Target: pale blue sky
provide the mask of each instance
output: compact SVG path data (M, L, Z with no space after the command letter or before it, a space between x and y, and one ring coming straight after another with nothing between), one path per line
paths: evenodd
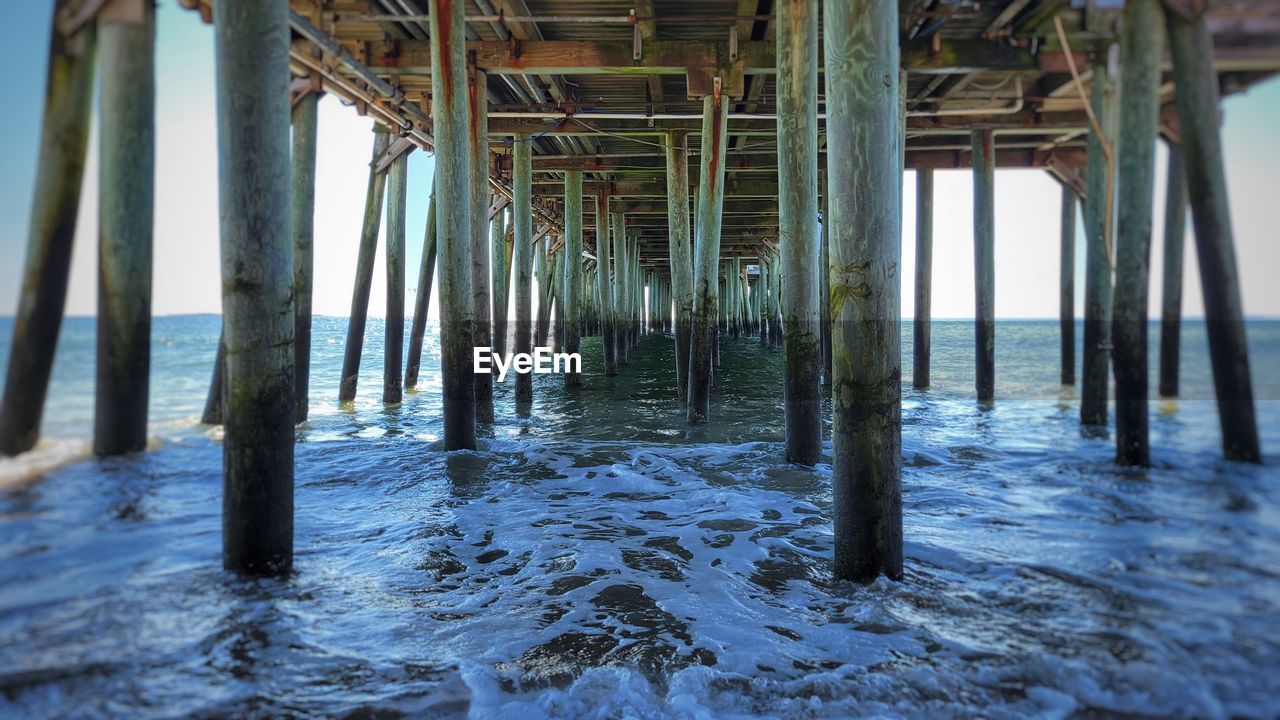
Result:
M157 179L154 294L155 314L219 313L213 30L172 0L160 0L158 23ZM44 82L43 74L51 0L25 0L0 6L0 66L10 110L0 115L3 156L0 181L0 316L15 311L29 223ZM1280 316L1280 294L1272 276L1280 263L1280 248L1271 211L1280 193L1280 146L1270 125L1280 114L1280 81L1274 80L1226 101L1226 155L1246 313L1252 316ZM342 316L348 313L371 142L371 122L329 96L321 102L317 184L315 312ZM1059 186L1041 171L1001 171L996 173L996 314L1000 317L1057 317ZM970 172L936 173L933 306L935 317L972 317L973 297ZM94 315L96 298L96 135L92 137L67 308L69 315ZM432 170L432 158L418 151L410 157L407 288L415 287ZM904 183L902 315L911 316L914 239L914 178L910 173ZM1163 146L1159 152L1153 253L1152 309L1159 308L1164 164ZM1203 314L1194 254L1188 237L1185 311L1190 317ZM371 314L382 315L385 302L381 247L370 306ZM1083 247L1076 271L1083 273Z

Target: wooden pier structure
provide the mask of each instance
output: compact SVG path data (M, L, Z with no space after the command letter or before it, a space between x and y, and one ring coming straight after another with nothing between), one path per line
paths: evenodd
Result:
M917 171L914 384L928 387L934 172L971 170L974 202L976 400L989 404L1000 397L995 355L995 173L1015 168L1045 171L1061 183L1062 384L1075 384L1074 298L1077 207L1085 237L1081 424L1105 426L1114 376L1116 461L1148 464L1147 304L1156 141L1170 145L1159 393L1176 395L1184 217L1192 216L1225 457L1261 462L1220 134L1219 100L1280 72L1280 3L1261 0L179 0L215 27L224 323L206 418L224 424L224 557L227 568L254 574L291 568L294 423L307 418L309 352L317 97L326 92L375 121L366 205L339 396L355 397L382 206L387 208L388 317L383 400L394 405L417 383L432 279L439 295L444 450L475 449L477 423L494 422L493 379L472 374L472 348L488 345L525 354L544 342L575 353L584 334L602 337L605 374L626 373L630 349L643 332L674 335L672 411L697 424L709 418L721 337L753 335L784 353L785 458L805 466L822 460L822 393L831 397L836 576L856 580L902 576L900 292L903 174ZM109 455L145 449L147 417L155 118L154 0L56 0L31 232L0 421L0 450L11 456L35 446L65 299L96 72L101 82L100 275L95 453ZM430 207L405 365L402 357L407 203ZM406 195L406 161L414 151L434 153L437 173L431 195ZM537 399L527 374L516 376L515 404L525 413ZM565 392L589 391L594 379L569 372Z

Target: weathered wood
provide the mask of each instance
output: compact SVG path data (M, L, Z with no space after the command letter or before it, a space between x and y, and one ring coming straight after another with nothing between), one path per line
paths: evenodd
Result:
M616 237L621 227L622 215L610 212L608 195L600 192L596 197L596 233L597 279L602 327L603 368L606 376L617 375L616 335L617 329L616 312L614 306L614 291L610 273L613 266L611 235Z
M287 0L221 0L214 6L217 91L219 194L225 355L223 469L223 563L228 570L249 574L285 574L291 569L293 544L294 350L293 251L291 225L289 66L289 9Z
M580 353L582 287L583 201L581 172L571 171L566 173L565 192L565 234L564 255L561 261L564 267L565 288L563 298L565 325L565 341L562 353ZM580 387L582 383L581 373L570 370L564 374L566 388Z
M1183 284L1183 270L1185 247L1187 199L1181 146L1170 143L1168 155L1165 204L1162 288L1162 304L1158 392L1161 397L1177 397L1179 393L1180 338Z
M821 365L821 338L818 293L818 254L820 242L818 226L818 0L781 0L777 5L777 69L779 218L780 267L785 348L783 384L786 458L790 462L811 466L820 459L822 447L820 381Z
M933 203L934 179L932 170L918 170L916 174L916 225L915 282L913 333L913 386L918 389L928 388L931 384L931 295L933 228Z
M689 354L694 328L694 264L690 263L692 252L689 227L689 137L683 132L672 131L663 136L663 145L667 155L667 230L671 239L667 246L668 259L671 264L671 287L672 299L675 303L676 327L676 397L683 402L689 394Z
M377 244L383 210L386 174L377 172L375 166L377 159L391 143L389 133L381 126L375 124L372 156L356 268L339 391L339 402L350 402L355 398L366 330L369 299L372 285Z
M615 262L614 291L617 302L616 314L617 318L615 337L615 357L618 365L625 365L629 363L630 338L630 304L629 271L631 256L631 240L626 232L625 217L619 214L614 225L613 235Z
M33 448L39 437L40 424L64 311L74 236L77 222L90 119L94 80L95 26L90 22L68 38L57 28L57 15L76 5L70 0L58 0L54 5L37 172L21 292L18 299L3 398L0 408L0 452L9 457Z
M533 345L532 275L535 256L542 257L541 242L536 247L532 241L531 138L523 137L516 140L513 150L513 203L512 207L515 320L514 351L518 354L531 354ZM527 407L532 401L532 376L527 373L517 373L515 380L515 399L518 407Z
M432 112L436 159L435 169L442 181L437 188L437 230L441 341L441 363L444 415L444 446L445 450L474 449L476 445L476 406L472 364L475 317L471 255L471 228L473 214L471 183L472 162L468 150L468 103L465 43L464 3L459 0L431 0L430 39L432 78Z
M991 131L975 131L972 135L974 163L974 203L973 220L974 224L975 310L975 382L978 401L988 402L994 399L995 373L994 274L994 139Z
M821 172L820 183L822 222L820 241L819 288L819 296L822 328L821 332L823 363L822 383L826 395L830 397L832 385L832 320L830 298L830 211L826 172Z
M221 425L223 416L223 392L222 388L225 374L225 334L220 331L206 402L202 412L201 423L209 425Z
M697 227L693 281L693 306L688 383L687 420L692 423L707 422L709 414L711 377L718 306L719 247L724 195L724 162L727 143L728 101L719 93L703 97L703 121L696 217Z
M1111 190L1103 144L1106 140L1091 128L1088 140L1088 163L1086 168L1087 198L1084 210L1086 254L1081 389L1081 423L1088 426L1106 426L1108 417L1112 289L1110 248L1108 240L1111 221L1108 215L1107 195ZM1110 133L1110 109L1116 98L1114 79L1100 68L1093 76L1090 101L1103 132Z
M1213 69L1213 44L1202 14L1187 20L1172 12L1165 14L1177 90L1177 104L1188 195L1190 199L1212 365L1221 426L1224 455L1230 459L1259 463L1262 459L1256 420L1241 297L1220 138L1217 77Z
M403 400L402 365L404 338L405 287L405 255L407 196L407 168L408 154L396 158L389 167L388 180L386 247L386 296L383 387L383 402L389 404L399 403Z
M309 410L309 386L314 265L314 216L319 93L307 92L293 107L292 113L291 218L294 250L295 342L295 422L306 422Z
M1112 329L1116 403L1116 461L1123 465L1149 465L1147 330L1148 326L1149 260L1152 220L1152 197L1154 185L1155 147L1159 116L1162 44L1160 0L1128 0L1125 6L1121 50L1121 96L1117 167L1118 205L1116 243L1116 263Z
M536 330L534 341L535 346L544 346L548 343L555 285L554 278L554 262L548 251L548 239L543 239L535 242L534 262L535 274L537 279L539 300L537 313Z
M636 59L631 43L590 40L525 40L518 43L503 41L468 41L467 49L475 54L477 66L494 75L599 75L606 74L639 76L664 75L686 76L704 85L718 72L725 75L725 83L736 82L734 96L743 96L743 74L771 74L776 67L774 42L738 39L738 61L730 65L726 61L729 55L728 39L713 41L683 40L645 40ZM985 71L1066 71L1064 53L990 42L985 39L942 39L936 48L927 39L907 44L903 54L903 66L920 73L965 73ZM402 72L411 72L428 64L426 42L410 40L380 40L365 42L364 55L374 67L398 68ZM1087 64L1087 54L1077 52L1077 64Z
M830 201L831 309L833 320L833 466L835 577L866 582L882 574L895 579L902 577L900 330L899 310L900 220L900 155L898 10L896 4L862 0L825 0L823 19L826 65L843 71L828 73L826 89Z
M489 283L490 271L490 221L489 216L490 196L487 170L489 166L487 124L488 108L486 75L482 70L472 69L468 74L467 142L470 159L470 203L472 214L470 228L470 253L473 307L475 320L473 347L492 348L491 302L492 298ZM492 423L494 419L493 396L493 373L473 373L476 422Z
M510 282L514 249L508 231L505 211L499 211L492 219L490 229L490 244L493 304L492 311L493 333L493 347L496 354L506 357L507 353L507 337L509 332L508 313L510 294Z
M146 449L150 364L155 152L155 7L150 3L140 3L141 18L101 17L98 24L98 50L102 68L100 98L99 261L96 387L93 451L97 455L107 457Z
M1061 188L1060 247L1060 315L1059 319L1060 331L1060 381L1062 385L1070 386L1075 384L1075 262L1076 248L1075 244L1077 199L1075 190L1064 183Z
M432 193L428 202L428 210L416 292L413 318L411 328L404 383L404 388L415 388L418 382L424 336L429 312L430 300L437 262L436 219L437 214L435 192L437 181L433 176L432 185Z

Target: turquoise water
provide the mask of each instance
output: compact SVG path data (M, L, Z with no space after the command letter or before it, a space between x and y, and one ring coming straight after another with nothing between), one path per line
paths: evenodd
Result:
M481 451L445 454L429 449L441 433L437 345L428 338L422 388L394 408L380 404L382 324L371 319L358 400L346 408L335 403L346 319L318 318L314 334L311 420L298 430L295 575L283 580L242 581L220 565L220 450L218 430L198 424L220 324L215 316L157 318L153 328L152 449L136 456L98 461L87 456L93 409L93 320L68 319L63 331L40 447L0 467L0 716L191 715L629 717L1061 716L1099 714L1272 717L1280 707L1280 475L1274 468L1280 431L1280 322L1250 322L1249 334L1267 467L1222 462L1202 323L1184 328L1183 400L1152 403L1152 469L1116 469L1110 439L1081 434L1074 395L1057 384L1057 323L1002 321L997 330L997 403L986 409L973 402L971 322L934 322L933 390L910 390L910 323L904 323L904 500L907 577L864 587L831 582L830 467L800 468L781 461L781 355L747 339L725 341L709 425L688 427L674 400L670 338L644 337L619 377L603 378L598 339L584 339L584 390L566 394L557 376L536 376L533 414L514 414L511 380L497 387L497 423L484 430ZM12 320L0 320L0 363L7 359Z

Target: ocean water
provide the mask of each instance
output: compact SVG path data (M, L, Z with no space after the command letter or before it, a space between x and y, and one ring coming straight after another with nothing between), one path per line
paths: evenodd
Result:
M1152 469L1117 469L1111 439L1081 433L1076 398L1058 385L1056 323L1001 321L997 330L997 401L989 408L973 402L971 322L934 322L934 390L910 390L910 323L904 323L903 473L906 579L863 586L831 581L830 466L803 469L782 461L781 354L746 339L724 341L709 425L687 427L674 400L671 339L646 336L617 378L602 377L599 339L584 338L585 389L569 395L557 376L536 376L532 415L514 414L511 379L497 388L497 419L477 452L442 453L431 449L441 432L437 344L427 339L423 386L394 408L380 404L382 324L371 320L358 400L345 408L335 402L346 319L318 318L314 335L311 421L299 428L296 462L296 573L286 579L246 581L222 571L220 561L221 451L218 430L198 424L220 319L196 316L155 319L150 452L102 461L88 456L93 408L94 321L70 318L64 328L39 449L0 463L0 717L184 716L742 718L1115 716L1276 717L1280 708L1280 322L1248 324L1266 466L1222 461L1202 323L1184 327L1183 400L1152 403ZM6 362L12 320L0 320L0 362Z

